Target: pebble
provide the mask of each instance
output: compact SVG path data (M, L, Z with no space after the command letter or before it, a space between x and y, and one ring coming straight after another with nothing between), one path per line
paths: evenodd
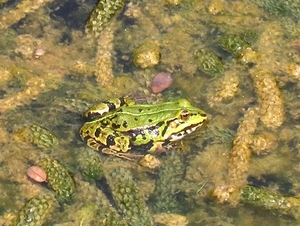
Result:
M153 93L159 93L171 86L171 85L173 81L173 77L172 79L171 73L167 72L158 72L153 78L151 84L151 89Z
M34 53L34 57L37 59L44 55L45 54L45 50L43 49L36 49Z
M47 176L44 170L37 166L32 166L28 168L27 173L28 177L29 177L33 180L37 182L45 182L47 178Z

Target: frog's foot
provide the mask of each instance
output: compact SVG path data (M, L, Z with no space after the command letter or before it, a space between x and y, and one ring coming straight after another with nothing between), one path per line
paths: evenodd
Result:
M143 157L144 155L135 154L131 153L125 153L116 151L108 148L104 148L103 150L102 148L102 153L118 157L124 159L131 161L134 161Z
M155 142L151 148L150 148L148 152L150 153L157 152L157 153L161 152L165 152L166 150L164 143L165 142L156 142L156 144Z

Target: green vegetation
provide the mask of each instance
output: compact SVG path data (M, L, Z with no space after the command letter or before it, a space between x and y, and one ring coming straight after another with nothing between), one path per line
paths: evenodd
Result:
M38 166L40 167L46 172L47 176L47 181L50 186L54 191L56 193L56 197L59 202L69 204L73 203L75 199L75 193L76 191L75 184L72 177L66 168L56 160L49 157L45 157L40 161L38 162Z
M55 200L53 196L47 194L43 194L29 200L20 211L14 223L15 226L39 226L43 224L46 218L47 217L54 206Z
M222 61L220 57L213 52L209 50L201 48L195 52L195 58L198 64L199 69L205 73L209 75L214 76L222 73L223 71L224 70Z

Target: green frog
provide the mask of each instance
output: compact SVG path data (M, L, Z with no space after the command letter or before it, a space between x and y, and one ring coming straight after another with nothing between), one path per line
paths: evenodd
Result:
M84 124L80 130L81 138L86 142L88 146L96 150L119 157L132 160L133 156L145 156L143 155L135 155L129 151L133 149L139 149L146 150L151 153L157 151L163 151L173 142L181 139L201 127L207 119L206 113L198 108L194 107L185 99L179 99L175 101L156 104L136 104L132 99L124 97L125 98L115 98L91 107L82 116L89 121Z

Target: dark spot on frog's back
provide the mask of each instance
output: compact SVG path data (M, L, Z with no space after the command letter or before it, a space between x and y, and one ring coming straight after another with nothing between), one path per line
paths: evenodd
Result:
M116 109L116 108L115 104L107 101L103 103L105 103L105 105L106 103L109 109L109 111L112 111Z
M208 116L204 113L199 114L202 116L200 117L206 117Z
M125 97L121 97L120 99L119 97L120 102L120 106L122 106L126 104L126 102L124 98Z
M138 121L138 118L135 117L134 120L137 121Z
M141 113L143 110L140 108L137 110Z
M95 137L99 137L101 132L101 129L99 128L98 127L95 131L95 135L94 133Z
M106 145L108 146L115 145L114 136L110 135L109 135L106 140Z
M123 121L122 126L125 128L127 128L128 124L127 121Z
M148 119L149 124L150 123L154 121L152 119Z
M163 121L156 124L157 129L158 128L160 127L165 123Z
M113 129L118 129L122 126L121 125L116 123L112 123L111 125Z

